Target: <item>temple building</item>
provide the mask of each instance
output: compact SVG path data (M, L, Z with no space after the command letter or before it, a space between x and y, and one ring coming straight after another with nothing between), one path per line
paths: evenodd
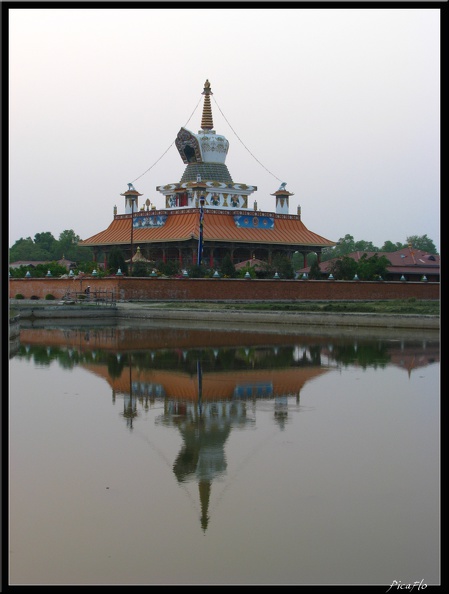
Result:
M272 194L275 212L265 212L258 210L256 201L252 197L258 187L247 183L238 183L233 180L225 162L229 147L228 139L214 130L211 103L211 85L207 79L203 91L204 95L201 128L196 134L182 126L174 142L185 167L180 181L157 186L156 190L163 196L165 208L156 208L148 199L140 206L139 199L143 196L128 182L128 190L121 194L124 200L124 214L119 214L114 206L114 218L108 228L79 243L93 249L95 260L106 267L110 250L115 246L122 248L126 259L134 258L138 247L141 256L150 261L176 261L182 269L199 262L210 268L219 267L225 255L229 254L234 265L255 258L270 264L275 253L290 257L296 252L303 254L305 264L308 253L316 253L320 262L321 251L336 244L309 230L302 221L299 205L296 214L289 214L290 193L283 182Z

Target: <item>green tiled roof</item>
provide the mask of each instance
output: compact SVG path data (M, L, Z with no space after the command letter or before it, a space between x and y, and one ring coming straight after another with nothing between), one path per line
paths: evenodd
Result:
M180 183L191 182L197 182L197 176L200 175L203 182L210 181L216 181L224 183L233 183L233 181L226 165L217 163L191 163L187 165L180 182Z

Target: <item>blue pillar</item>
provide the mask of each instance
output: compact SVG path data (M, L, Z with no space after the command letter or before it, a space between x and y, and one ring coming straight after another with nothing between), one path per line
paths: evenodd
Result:
M197 265L199 266L201 265L203 246L203 228L204 208L204 204L205 200L203 196L201 196L199 202L200 200L200 209L199 232L198 249L197 260Z

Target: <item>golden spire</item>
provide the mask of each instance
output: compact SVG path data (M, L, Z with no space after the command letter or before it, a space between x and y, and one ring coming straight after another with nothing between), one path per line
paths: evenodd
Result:
M206 80L203 91L204 99L203 111L201 123L201 128L204 130L212 130L213 128L212 109L211 111L210 95L213 94L210 88L210 84L208 80Z

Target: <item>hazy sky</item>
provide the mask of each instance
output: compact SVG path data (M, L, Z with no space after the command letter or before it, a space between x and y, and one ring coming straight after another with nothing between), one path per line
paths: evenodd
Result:
M49 230L57 240L62 230L71 229L84 240L109 226L115 204L124 213L124 193L130 181L142 195L141 206L147 198L160 209L165 203L155 186L179 182L185 168L173 142L182 125L196 133L200 130L204 80L211 82L214 129L228 138L230 146L226 163L234 181L258 186L249 203L256 199L260 209L275 212L274 193L283 180L291 193L290 212L295 215L300 204L304 224L314 232L334 241L348 234L381 247L385 241L404 242L409 235L427 235L440 251L440 9L204 8L168 8L117 9L109 8L10 9L9 69L10 133L9 243Z

